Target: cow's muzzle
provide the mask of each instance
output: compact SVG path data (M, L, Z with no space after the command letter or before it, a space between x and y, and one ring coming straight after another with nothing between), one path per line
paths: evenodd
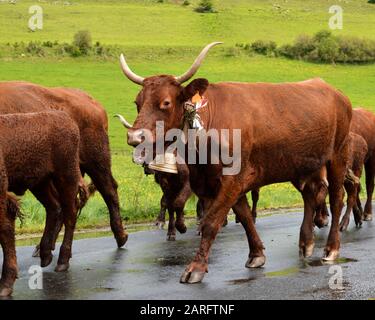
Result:
M143 131L142 129L138 129L136 130L129 130L128 133L128 141L127 141L129 145L134 146L134 147L142 143Z

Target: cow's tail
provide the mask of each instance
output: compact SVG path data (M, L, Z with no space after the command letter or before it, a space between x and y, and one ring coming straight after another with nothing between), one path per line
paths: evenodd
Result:
M351 169L348 169L345 176L345 180L348 182L352 184L360 184L360 179L355 175Z
M82 177L79 184L77 199L78 216L80 216L82 210L86 204L89 199L89 198L93 196L97 190L93 182L88 183L87 185L84 181Z
M20 206L20 202L18 198L14 195L9 193L7 193L7 214L14 220L17 218L19 218L21 222L21 226L23 224L24 220L24 215L21 211Z

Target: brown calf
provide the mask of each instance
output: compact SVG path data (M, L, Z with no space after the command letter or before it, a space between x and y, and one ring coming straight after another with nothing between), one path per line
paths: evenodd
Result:
M79 204L77 198L77 194L86 192L79 168L79 130L76 124L65 112L55 111L24 114L0 115L0 173L2 178L0 188L0 240L4 256L2 277L0 283L0 296L10 295L17 275L14 228L14 218L8 214L6 204L7 192L10 191L18 195L23 195L27 189L33 192L47 209L46 226L40 245L41 266L44 267L50 264L52 260L52 249L54 245L54 236L47 230L54 230L60 218L66 227L63 242L61 246L56 271L64 271L68 269L71 252L73 236ZM61 209L61 219L55 210L47 210L57 204L50 201L49 193L51 182L55 187Z

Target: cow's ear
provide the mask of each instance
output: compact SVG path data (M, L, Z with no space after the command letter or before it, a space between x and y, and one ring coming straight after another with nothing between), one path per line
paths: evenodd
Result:
M190 99L197 93L198 93L202 96L206 90L209 84L208 80L203 78L198 78L189 83L183 90L183 96L185 101L189 100Z

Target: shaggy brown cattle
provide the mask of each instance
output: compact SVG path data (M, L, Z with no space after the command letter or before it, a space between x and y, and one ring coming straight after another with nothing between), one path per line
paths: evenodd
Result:
M111 159L109 147L108 130L108 121L106 113L104 109L100 104L85 93L79 90L64 88L48 88L25 82L0 82L0 114L21 113L25 113L51 110L62 110L68 113L77 124L80 131L80 165L82 176L86 173L90 176L96 188L100 193L105 201L109 210L111 227L119 247L123 246L127 240L128 235L124 229L122 223L119 208L119 203L117 191L117 184L111 173ZM39 195L35 194L39 201L48 202L47 211L60 211L61 205L56 198L56 192L54 186L49 185L47 195ZM55 229L49 231L54 233L56 239L63 221L59 221Z
M368 150L365 160L365 171L367 198L366 203L364 209L364 221L372 221L372 197L374 189L375 167L375 115L371 112L361 108L355 108L353 111L353 117L351 125L351 131L359 135L364 139L367 144Z
M185 233L187 229L184 220L184 208L187 201L192 194L189 184L189 178L186 176L168 173L163 173L155 171L154 173L155 177L155 181L159 184L163 192L163 196L161 200L161 214L158 218L158 223L163 223L163 219L165 222L165 210L163 207L167 208L169 217L167 240L171 241L176 239L176 228L181 234ZM176 221L174 216L176 213Z
M361 204L359 195L360 191L360 180L362 173L362 171L368 150L367 143L360 135L350 132L350 150L349 167L352 171L355 177L348 177L345 181L344 185L347 193L347 206L346 211L344 215L340 224L340 231L346 231L350 221L350 214L353 209L353 213L356 225L358 227L362 225L362 220L363 212Z
M366 221L372 221L372 196L374 188L375 168L375 116L373 113L361 108L355 108L353 111L353 115L351 123L351 131L361 136L365 141L367 145L367 153L364 160L365 162L366 184L367 198L363 215L363 219ZM315 219L315 223L320 227L328 224L328 211L326 206L322 212L318 212ZM358 209L362 211L361 203L358 196L357 203ZM357 226L361 222L356 220ZM341 229L346 230L345 226ZM358 218L358 215L354 216Z
M68 269L77 212L78 208L77 195L84 186L79 167L79 130L76 124L65 112L53 111L24 114L0 115L0 170L1 176L0 209L0 241L4 255L2 277L0 283L0 296L6 296L11 294L13 285L17 275L17 267L15 247L14 222L14 217L7 213L6 206L7 192L10 191L22 196L28 189L37 195L43 205L47 208L50 203L48 197L51 181L55 187L61 207L61 214L65 228L64 238L60 250L56 271L64 271ZM49 265L52 259L53 238L48 230L53 229L57 223L58 215L55 211L47 210L46 227L40 245L41 267Z
M315 202L310 199L308 188L303 188L306 180L327 165L330 201L333 219L325 251L324 260L334 260L338 257L340 244L339 231L339 221L343 203L343 186L348 158L348 136L352 110L350 101L341 93L320 79L316 79L295 83L274 84L264 83L240 83L228 82L211 84L205 79L195 79L185 87L181 85L194 75L208 50L218 43L214 43L206 47L189 70L184 75L177 77L166 75L143 78L133 73L126 63L125 58L121 55L121 63L124 74L132 81L143 86L136 99L138 114L133 126L128 132L128 144L138 146L141 142L146 128L151 134L148 143L156 143L156 121L164 121L165 132L173 128L181 128L184 120L185 103L198 93L208 101L207 105L198 112L205 129L241 129L241 153L237 155L242 163L239 174L223 175L223 162L215 163L188 165L191 188L198 196L208 202L208 209L202 223L202 237L200 247L194 259L187 267L181 278L181 282L195 283L201 281L208 269L208 257L211 246L230 208L235 207L239 219L245 228L248 237L250 252L246 267L258 267L266 263L262 243L256 231L246 199L247 192L272 183L291 181L300 186L305 202L305 214L300 236L300 250L306 254L310 252L314 244L312 229ZM232 138L220 144L234 154Z

